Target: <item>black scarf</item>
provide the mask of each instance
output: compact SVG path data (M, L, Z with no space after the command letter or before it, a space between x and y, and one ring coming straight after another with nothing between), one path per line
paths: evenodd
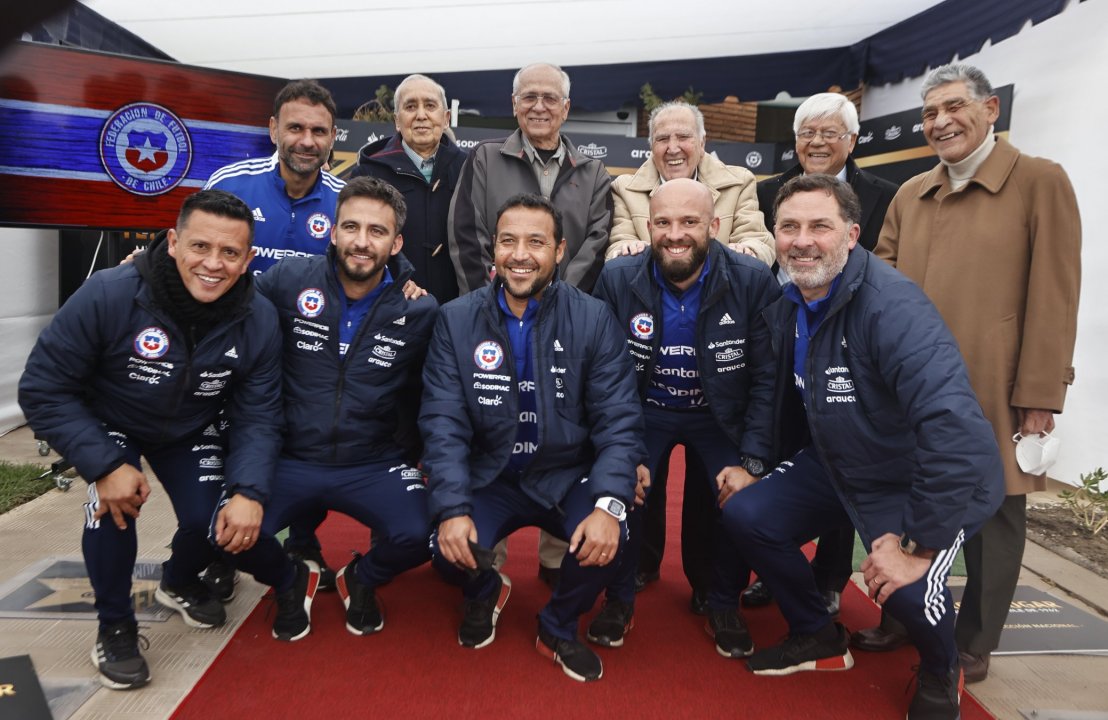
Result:
M247 301L252 278L246 273L222 296L211 303L202 303L193 298L185 286L173 257L168 254L168 243L165 238L165 233L160 233L147 250L136 257L135 265L150 286L154 300L158 307L165 311L184 334L189 350L193 349L219 322L236 314Z

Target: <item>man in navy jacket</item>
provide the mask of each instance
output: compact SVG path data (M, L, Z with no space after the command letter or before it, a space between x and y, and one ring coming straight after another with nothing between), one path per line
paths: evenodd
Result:
M717 484L717 478L726 467L743 466L736 474L762 475L771 452L774 377L773 358L762 310L781 295L776 280L764 262L735 252L714 239L720 225L708 186L684 177L666 182L655 191L649 202L650 251L617 258L606 263L594 293L614 309L636 369L639 393L644 407L649 474L656 477L674 445L684 444L687 457L699 458L708 473L691 480L706 484L705 497L726 497L727 491ZM706 548L712 570L706 630L715 638L717 653L729 658L749 655L754 648L739 609L739 594L749 579L749 569L718 524L718 509L701 520L715 530L712 546ZM631 513L628 549L617 579L608 589L604 608L589 626L588 640L606 646L619 647L633 617L634 576L642 543L643 511Z
M413 270L400 253L406 208L402 195L390 185L376 178L355 178L339 194L331 243L325 255L285 259L258 278L258 289L276 305L282 331L285 435L262 530L270 563L290 564L272 536L294 517L337 509L373 529L376 544L365 555L358 554L338 573L336 584L346 608L346 629L354 635L369 635L382 629L385 621L374 590L400 573L427 561L430 530L424 481L416 465L419 453L416 425L420 371L438 307L429 295L408 301L402 290ZM306 636L311 628L306 625L277 636L291 642ZM311 596L305 598L305 610L310 611Z
M962 678L953 634L954 608L946 580L954 558L966 537L975 533L1003 499L1003 478L997 446L971 387L958 347L935 308L916 285L857 246L859 203L849 186L828 175L798 176L784 185L775 202L777 259L791 279L781 299L766 311L778 360L777 405L779 458L787 458L773 473L741 489L724 504L724 521L739 547L776 596L791 630L784 643L756 652L747 663L756 674L779 675L805 670L845 670L853 665L843 627L832 620L798 543L849 524L856 528L869 554L861 567L871 596L904 625L920 653L918 686L908 711L908 718L957 718Z
M461 645L480 649L494 640L496 620L510 592L510 581L492 568L491 546L521 526L535 525L569 542L560 582L540 615L536 648L577 681L596 680L603 674L600 659L576 637L577 622L611 578L626 531L626 511L636 495L636 466L644 460L641 411L631 363L612 313L605 304L554 278L565 248L559 210L538 194L510 197L498 214L493 241L496 282L443 306L428 350L420 422L425 441L424 466L429 478L431 515L438 525L433 549L444 572L462 575L465 606L458 636Z
M175 226L132 263L96 273L68 300L42 334L29 357L19 388L19 402L32 428L67 458L89 483L82 545L100 623L92 657L104 686L117 689L139 687L149 681L149 670L138 648L137 626L131 600L131 579L137 552L135 522L151 490L139 462L144 455L172 500L179 523L155 598L195 627L215 627L225 622L225 612L197 577L220 554L217 545L229 553L249 552L256 543L280 438L280 340L273 305L256 293L246 269L252 257L253 219L249 207L229 193L213 189L186 198ZM256 577L279 591L277 626L297 620L298 571L287 567L282 575L260 569Z

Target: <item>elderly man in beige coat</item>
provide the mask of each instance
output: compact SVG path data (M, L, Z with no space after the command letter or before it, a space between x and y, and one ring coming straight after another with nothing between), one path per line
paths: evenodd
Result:
M941 164L903 184L888 211L875 253L919 284L941 313L959 344L969 370L971 384L994 430L1004 464L1007 496L999 511L965 547L967 582L956 624L956 639L967 683L987 677L990 654L997 646L1018 578L1025 541L1026 493L1045 488L1045 475L1032 476L1019 469L1012 436L1050 432L1075 373L1072 365L1080 281L1080 222L1075 196L1065 171L1051 161L1023 154L992 131L1000 104L983 72L969 65L947 65L934 70L923 83L923 131Z
M660 104L650 115L649 128L652 157L632 175L623 175L612 181L613 221L606 258L639 252L649 244L650 233L647 227L650 198L663 181L678 178L691 178L705 184L712 193L715 213L721 222L716 238L727 243L732 249L757 257L770 266L774 261L774 244L758 205L755 176L744 167L727 165L705 151L706 134L703 115L697 107L681 102Z

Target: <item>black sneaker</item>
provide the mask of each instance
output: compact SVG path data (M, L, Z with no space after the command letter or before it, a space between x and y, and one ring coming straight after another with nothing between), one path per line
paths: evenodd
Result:
M633 605L616 600L606 600L600 612L589 625L586 636L589 641L605 647L619 647L623 645L625 634L633 628Z
M634 580L634 592L639 593L646 589L649 584L656 582L660 579L660 574L659 570L645 571L640 570L635 573Z
M155 600L164 607L180 613L185 623L190 626L200 628L212 628L222 626L226 620L226 613L221 603L213 597L206 586L199 580L187 586L176 588L169 587L163 578L155 593Z
M100 683L107 688L121 690L137 688L147 684L150 679L148 667L139 649L140 641L144 650L149 644L146 638L138 633L137 623L133 621L124 621L100 630L91 653L91 660L98 670Z
M791 635L781 644L753 653L747 661L750 670L759 675L785 675L801 671L815 670L820 671L835 671L846 670L854 666L853 660L848 648L848 638L845 630L840 623L834 623L815 635Z
M773 602L773 597L772 592L762 580L757 580L744 590L741 595L741 602L744 607L762 607L768 605Z
M511 591L511 580L504 573L499 573L500 586L488 599L464 601L463 610L463 617L458 634L459 645L476 649L490 645L495 638L495 628L499 615L506 603Z
M346 609L346 627L349 632L356 635L368 635L380 631L384 625L384 618L373 589L358 580L356 573L356 566L362 556L356 552L353 559L336 575L336 586Z
M722 656L728 658L739 658L752 656L754 650L753 643L744 619L737 610L732 608L724 610L709 610L708 618L704 628L715 640L716 651Z
M318 566L309 560L295 562L296 575L293 585L282 593L275 593L277 613L272 630L273 637L281 641L294 642L307 636L310 632L310 613L314 597L318 589L320 572Z
M223 560L216 560L209 565L200 578L213 597L223 603L228 603L233 600L235 593L235 587L237 583L237 571Z
M963 675L960 667L955 667L945 676L934 675L920 668L917 674L917 688L907 713L908 720L958 720L960 716L960 699L963 687Z
M602 663L599 657L583 643L577 640L565 640L554 636L543 629L540 623L536 640L536 648L539 653L561 666L565 674L575 680L583 682L599 680L603 673Z
M296 547L290 548L286 539L284 543L284 548L289 557L295 561L313 561L320 570L319 591L330 591L336 589L336 572L329 567L323 558L320 547Z

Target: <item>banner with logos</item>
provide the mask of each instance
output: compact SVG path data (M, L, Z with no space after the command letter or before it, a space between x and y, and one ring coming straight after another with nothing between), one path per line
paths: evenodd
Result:
M573 133L570 138L582 154L602 161L612 175L632 173L651 157L650 147L647 139L595 133ZM396 133L393 124L380 122L364 122L339 119L338 123L338 135L335 146L335 165L332 169L341 176L345 174L356 164L358 150L366 144ZM771 143L708 142L706 151L713 152L726 164L746 167L757 175L772 175L780 171L774 167L775 145ZM512 130L460 127L453 129L458 145L467 151L483 140L506 137Z

